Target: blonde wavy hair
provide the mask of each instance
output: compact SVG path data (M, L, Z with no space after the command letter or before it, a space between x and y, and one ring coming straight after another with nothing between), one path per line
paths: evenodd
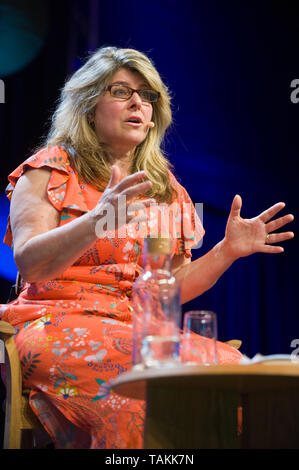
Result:
M152 120L155 124L154 128L150 129L145 140L136 147L133 157L130 174L143 169L152 183L152 189L146 196L155 197L158 201L171 202L175 191L170 184L169 175L170 163L162 151L161 146L166 130L172 122L172 115L170 105L171 100L169 91L149 58L138 50L112 47L102 47L92 54L81 68L76 71L65 83L56 109L52 117L51 127L45 142L47 146L59 145L67 151L71 162L76 170L81 181L94 185L98 190L103 191L109 180L111 173L107 151L99 142L95 132L88 118L93 114L100 95L109 84L113 76L118 69L123 68L139 72L151 88L161 93L159 100L153 104L153 113Z

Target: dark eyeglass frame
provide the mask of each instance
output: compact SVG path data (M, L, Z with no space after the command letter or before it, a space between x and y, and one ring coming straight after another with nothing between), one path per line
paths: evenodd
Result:
M105 91L109 91L111 96L116 97L111 93L111 89L116 86L121 87L123 87L129 90L131 95L126 98L122 98L118 97L116 98L126 101L124 100L129 100L132 96L134 92L137 92L143 102L152 103L157 102L160 97L160 92L150 89L139 89L141 90L134 89L126 85L116 83L108 86L103 90ZM141 93L145 91L152 92L156 94L156 99L151 101L146 99L142 98Z

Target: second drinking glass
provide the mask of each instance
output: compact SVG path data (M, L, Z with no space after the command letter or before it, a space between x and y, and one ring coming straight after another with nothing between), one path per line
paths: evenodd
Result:
M217 364L217 318L215 312L200 310L202 311L191 311L184 314L184 327L183 336L181 342L181 349L180 353L181 357L181 362L188 365L196 365L200 364L205 365L210 365Z

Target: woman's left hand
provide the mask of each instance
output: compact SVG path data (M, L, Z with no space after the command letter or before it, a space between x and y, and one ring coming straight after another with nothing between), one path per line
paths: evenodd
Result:
M272 233L294 220L294 216L290 214L271 220L275 215L285 207L285 203L281 202L274 205L257 216L250 219L243 219L240 214L242 204L242 200L240 196L236 195L233 200L229 216L226 227L224 243L229 254L233 259L244 257L257 252L272 253L280 253L284 251L283 247L271 245L274 243L278 243L293 238L294 232L288 232Z

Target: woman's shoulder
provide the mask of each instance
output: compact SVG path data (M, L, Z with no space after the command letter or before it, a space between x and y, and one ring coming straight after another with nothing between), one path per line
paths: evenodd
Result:
M64 174L66 178L71 172L71 168L69 158L67 153L62 147L58 146L50 146L41 148L20 164L8 175L8 179L10 183L7 189L11 189L11 183L14 187L16 182L28 169L33 169L48 168L58 174Z
M177 194L177 198L180 199L184 199L187 197L189 198L187 191L183 185L181 183L179 177L175 175L172 171L168 169L169 179L171 185L176 192Z
M46 146L39 149L32 155L23 162L23 166L24 165L30 164L30 166L40 167L44 166L48 166L60 170L65 171L69 171L70 162L68 154L64 148L60 146L56 145L54 146Z

